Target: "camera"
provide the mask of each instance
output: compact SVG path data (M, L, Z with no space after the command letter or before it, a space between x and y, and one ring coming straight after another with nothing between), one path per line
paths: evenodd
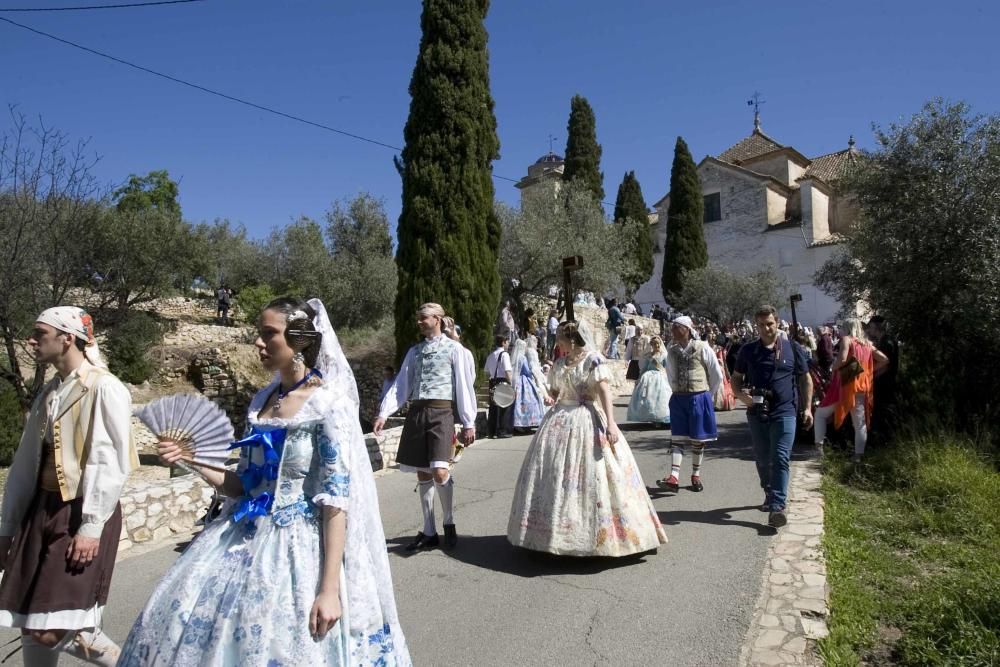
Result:
M753 387L749 387L747 391L752 400L752 405L748 407L747 413L762 419L768 418L773 407L774 395L773 390Z

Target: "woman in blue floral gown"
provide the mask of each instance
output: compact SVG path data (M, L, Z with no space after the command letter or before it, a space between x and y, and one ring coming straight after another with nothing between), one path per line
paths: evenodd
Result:
M667 374L668 358L662 341L657 335L650 339L648 351L644 354L642 372L637 382L628 407L627 420L631 422L645 422L661 425L670 425L669 403L672 393Z
M118 664L126 667L156 665L243 667L347 665L411 665L397 615L371 468L358 419L357 388L321 302L278 299L266 308L259 321L258 351L266 369L277 371L276 381L255 396L249 409L247 437L233 444L241 449L236 472L198 471L230 498L220 517L206 527L159 583L130 633ZM182 458L176 443L160 442L159 451L164 462L176 463Z
M514 378L515 401L513 407L513 424L516 429L530 429L537 428L541 423L545 413L545 400L547 396L544 385L539 383L536 370L532 366L529 351L529 342L535 347L536 351L534 358L537 364L537 339L533 336L516 341L512 358L512 366Z

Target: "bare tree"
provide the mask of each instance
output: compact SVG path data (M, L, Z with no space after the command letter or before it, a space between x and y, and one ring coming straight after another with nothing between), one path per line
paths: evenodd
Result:
M0 376L13 387L22 406L27 408L42 384L43 369L36 369L33 380L26 383L22 370L23 343L34 316L45 308L64 303L69 290L86 279L95 233L95 222L108 191L99 185L92 172L99 158L88 153L87 141L72 143L62 132L45 126L40 118L34 126L14 107L9 107L11 124L0 139L0 332L6 357L0 368Z

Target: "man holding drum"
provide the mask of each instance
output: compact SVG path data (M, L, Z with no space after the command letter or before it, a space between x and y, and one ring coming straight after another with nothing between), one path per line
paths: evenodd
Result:
M453 548L457 543L457 534L453 516L453 495L454 483L449 470L452 455L456 412L463 428L459 439L467 447L475 441L476 400L474 386L475 374L471 359L462 346L443 332L442 325L447 313L437 303L426 303L417 311L417 324L424 339L408 351L394 383L383 398L373 431L376 436L380 435L388 416L397 411L404 402L409 405L396 459L403 472L416 472L424 523L423 528L405 549L412 551L435 548L439 545L434 512L434 495L440 496L444 516L445 548Z
M488 414L488 438L507 438L512 437L512 413L511 408L515 396L512 383L513 373L511 358L507 350L509 344L508 339L498 334L495 338L495 348L486 359L484 369L489 375L490 403Z

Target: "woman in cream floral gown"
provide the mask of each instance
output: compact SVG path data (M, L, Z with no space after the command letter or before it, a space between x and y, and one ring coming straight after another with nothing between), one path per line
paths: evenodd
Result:
M549 391L555 402L532 440L519 475L508 525L508 539L515 546L559 555L619 557L654 550L667 539L630 450L614 420L608 383L611 373L603 356L588 349L574 322L564 322L558 329L556 342L566 355L558 360L549 373Z

